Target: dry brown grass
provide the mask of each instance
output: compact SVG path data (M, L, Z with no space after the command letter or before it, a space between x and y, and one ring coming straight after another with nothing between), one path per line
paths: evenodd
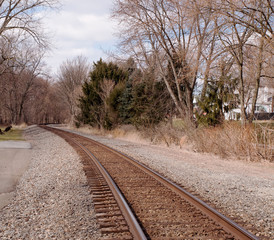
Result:
M153 128L140 128L136 129L134 126L130 125L124 125L120 126L117 128L110 131L105 132L105 135L109 136L114 138L121 139L137 143L143 143L147 144L150 143L160 145L164 145L168 146L175 145L179 145L180 138L182 134L173 128L171 126L169 123L163 123Z
M67 127L71 129L73 129L83 133L97 135L105 136L111 138L115 138L129 141L139 143L147 143L150 141L144 137L141 131L137 131L135 127L131 125L123 125L111 130L108 130L96 128L86 125L82 126L78 128L75 128L75 126L68 125Z
M163 144L169 147L173 145L178 146L180 145L180 141L182 136L182 131L178 129L174 128L170 122L166 122L157 126L154 130L152 134L151 141L156 144Z
M199 152L212 153L225 158L234 157L242 160L255 161L265 160L274 161L274 130L266 126L258 125L248 125L243 127L237 122L227 122L220 126L214 127L204 127L196 128L190 124L184 124L184 128L182 129L175 128L171 123L165 122L154 128L141 128L137 130L134 126L128 125L124 125L110 131L93 128L89 126L85 126L76 130L86 133L97 135L101 135L113 138L125 140L137 143L146 144L150 143L159 145L172 146L177 146L194 150Z
M109 137L120 139L132 142L144 144L149 143L149 139L145 137L142 131L138 131L134 126L130 125L123 125L111 130L106 132Z
M24 129L28 126L27 125L26 123L22 123L19 125L14 125L13 128L20 129Z
M257 161L262 159L266 159L273 162L274 158L273 140L274 134L263 135L267 137L262 138L262 134L257 127L251 124L243 127L237 122L226 122L222 126L193 129L187 132L188 139L192 141L196 150L200 152L214 153L223 157L236 157L239 159L243 159L251 161ZM274 130L268 129L267 131L272 131Z
M106 136L112 138L126 140L131 142L147 144L151 143L153 144L170 146L173 145L179 145L182 134L180 131L171 127L171 124L167 123L163 123L158 126L154 128L141 128L137 129L131 125L122 125L112 130L106 130L102 129L94 128L90 126L81 126L80 128L76 128L72 126L68 126L68 128L77 130L77 131L89 134L100 135Z
M267 159L271 161L274 161L274 132L273 123L269 125L267 124L255 124L255 127L256 131L254 132L254 136L256 141L255 144L257 148L258 153L262 158Z

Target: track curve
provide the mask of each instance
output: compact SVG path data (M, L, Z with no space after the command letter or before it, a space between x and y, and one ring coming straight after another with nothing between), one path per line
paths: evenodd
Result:
M119 201L114 190L106 190L107 195L105 197L95 184L95 180L90 181L91 193L96 197L92 198L100 203L94 205L101 206L101 212L98 216L106 215L108 210L114 212L120 210L122 213L122 217L116 212L116 214L122 221L123 230L115 232L115 224L111 223L111 218L107 216L107 220L100 221L108 223L101 226L107 226L109 231L102 231L106 238L131 239L257 239L256 237L194 196L175 184L131 158L104 145L88 138L72 133L48 127L43 127L62 137L76 149L83 158L84 169L88 178L94 179L95 174L90 172L91 158L97 168L101 165L106 172L105 175L111 176L113 180L108 180L103 184L104 188L112 181L117 188L121 192L124 199ZM122 202L127 202L130 212L130 218L122 207ZM115 205L115 208L106 207L108 202ZM108 199L110 195L114 196L117 206L112 199ZM128 223L131 217L136 218L132 223ZM134 228L135 224L140 226ZM107 203L103 206L102 202ZM119 230L119 224L116 224Z

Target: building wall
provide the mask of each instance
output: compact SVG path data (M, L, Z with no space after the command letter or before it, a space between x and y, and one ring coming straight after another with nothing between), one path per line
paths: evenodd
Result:
M264 87L260 87L259 90L258 97L256 105L255 113L264 112L271 113L273 110L273 104L274 88ZM251 110L251 100L247 107L247 112L248 114Z

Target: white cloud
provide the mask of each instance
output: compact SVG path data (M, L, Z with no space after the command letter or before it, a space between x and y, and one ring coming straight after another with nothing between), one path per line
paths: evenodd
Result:
M105 58L105 52L114 47L115 43L114 30L116 26L114 22L110 18L110 9L112 4L112 0L100 0L100 5L97 1L71 0L67 0L63 2L63 8L58 12L53 12L44 19L45 28L53 34L52 41L54 47L50 55L45 60L55 73L56 72L60 64L67 59L80 55L88 57L91 62L99 60L100 57Z
M111 0L99 0L101 1L95 0L70 0L63 0L62 3L65 9L69 10L70 11L79 12L83 14L90 14L101 15L107 13L105 12L109 13L113 5L113 1Z
M49 21L49 26L54 29L57 37L61 40L82 41L80 40L89 41L87 40L96 41L105 41L109 40L112 35L113 31L112 30L114 26L112 22L110 22L108 15L97 16L93 15L78 15L72 12L64 12L60 15L56 16Z

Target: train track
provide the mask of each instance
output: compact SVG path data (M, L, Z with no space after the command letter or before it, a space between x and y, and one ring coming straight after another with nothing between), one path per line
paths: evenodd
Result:
M83 166L88 182L93 199L97 219L104 239L218 239L257 239L256 237L191 194L182 188L126 155L93 140L79 135L58 129L42 126L47 130L51 131L60 136L73 146L82 158Z

